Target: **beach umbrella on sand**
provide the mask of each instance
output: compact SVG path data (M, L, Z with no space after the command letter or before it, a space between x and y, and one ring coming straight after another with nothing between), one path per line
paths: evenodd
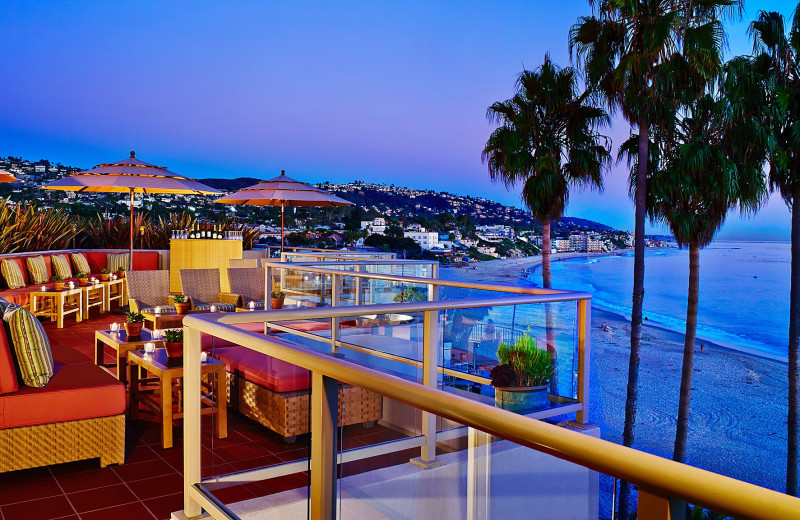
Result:
M131 151L129 158L118 162L101 164L89 170L78 172L43 186L40 188L82 192L109 193L128 193L130 197L130 270L133 266L134 214L134 197L136 193L149 194L181 194L214 195L222 193L195 180L170 172L166 167L153 165L135 158L135 152Z
M352 205L352 203L311 185L289 178L282 169L280 176L243 189L216 200L219 203L267 206L281 206L281 251L283 251L284 241L284 208L297 206L316 207L328 207Z
M0 170L0 183L17 182L18 180L11 174L4 170Z

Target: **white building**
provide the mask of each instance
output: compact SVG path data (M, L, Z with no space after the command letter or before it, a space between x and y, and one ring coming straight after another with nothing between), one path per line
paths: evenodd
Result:
M557 239L552 241L552 247L555 252L568 252L573 251L569 239Z
M438 246L439 242L439 236L438 232L427 232L423 227L421 231L408 231L404 232L404 238L410 238L419 244L422 249L427 250Z
M369 234L384 234L387 227L385 219L381 217L377 217L371 221L361 221L361 230L367 230Z

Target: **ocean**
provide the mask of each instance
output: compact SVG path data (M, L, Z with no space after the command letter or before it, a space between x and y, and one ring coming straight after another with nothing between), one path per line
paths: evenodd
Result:
M729 242L717 241L700 251L700 287L697 336L698 342L704 339L731 348L786 361L788 349L789 284L791 254L789 242ZM619 255L576 258L552 262L553 288L586 291L593 295L593 307L630 317L634 252L627 252ZM684 333L688 277L688 250L672 249L648 250L646 254L644 314L649 323ZM541 267L537 266L534 273L539 276Z

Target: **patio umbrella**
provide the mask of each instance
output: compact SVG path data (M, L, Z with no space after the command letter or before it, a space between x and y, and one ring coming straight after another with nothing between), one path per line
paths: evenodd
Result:
M283 169L280 176L274 178L243 189L216 200L217 203L269 206L281 206L281 250L283 253L284 239L284 208L298 206L321 207L345 206L354 204L328 192L286 176Z
M0 183L17 182L18 180L11 174L4 170L0 170Z
M213 195L222 193L195 180L174 173L161 166L150 164L135 158L135 152L131 151L129 158L118 162L101 164L89 170L78 172L43 186L42 189L53 189L69 191L104 193L130 193L130 270L133 266L134 214L134 193L151 194L184 194Z

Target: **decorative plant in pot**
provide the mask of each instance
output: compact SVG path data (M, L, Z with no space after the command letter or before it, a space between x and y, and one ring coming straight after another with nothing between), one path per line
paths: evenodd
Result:
M173 296L174 304L175 302L176 312L180 315L187 314L189 310L190 305L188 301L186 301L186 296L182 294L178 294Z
M271 293L271 305L272 309L282 309L284 303L285 295L282 291L276 291L274 289Z
M108 281L110 277L110 271L107 269L102 269L100 272L100 279L103 281Z
M116 273L119 279L120 278L124 278L125 274L125 267L119 267Z
M140 335L145 320L145 316L141 313L128 311L126 315L125 329L128 336L132 337L136 337Z
M165 345L167 356L171 358L179 358L183 356L183 329L168 329L164 331Z
M75 276L78 280L80 286L86 286L88 283L88 274L86 273L79 273Z
M424 301L427 299L426 295L424 291L418 288L414 287L404 287L399 293L394 296L393 301L398 303L409 302L415 302Z
M518 413L524 413L547 407L548 403L548 382L554 371L552 359L547 350L538 348L535 338L526 333L512 345L501 343L498 347L497 357L501 363L491 370L492 385L495 389L495 406Z
M65 283L62 277L57 275L52 275L51 280L54 284L54 288L56 291L60 291L64 289Z

